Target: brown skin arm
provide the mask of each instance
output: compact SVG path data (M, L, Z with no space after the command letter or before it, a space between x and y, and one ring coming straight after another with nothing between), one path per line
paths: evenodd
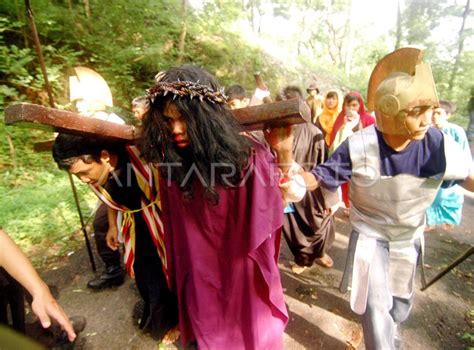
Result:
M293 130L293 126L286 126L288 127L273 128L264 132L266 141L277 154L277 160L280 168L285 175L288 171L292 162L292 151L294 139ZM319 185L319 184L314 175L301 169L300 174L303 178L308 191L314 191Z
M319 187L319 183L316 178L311 172L307 172L303 170L300 174L303 177L306 187L309 192L313 191Z
M107 207L107 213L109 228L106 237L106 241L109 248L115 251L119 248L118 234L117 221L117 210L113 209L114 208Z
M48 328L51 324L51 318L57 321L60 326L67 333L69 341L74 341L76 335L67 315L51 294L49 288L39 276L24 253L20 249L3 230L0 230L0 266L4 267L7 272L16 280L27 289L33 298L32 307L32 311L36 314L44 328Z
M267 142L276 154L277 158L277 164L281 171L283 175L287 176L292 163L292 150L294 138L293 129L291 125L286 127L272 128L264 130L264 135ZM282 204L284 208L288 203L285 200L287 192L289 188L289 183L284 184L280 184L279 186L282 196Z
M285 127L271 128L264 131L264 135L267 142L275 152L277 156L278 167L282 170L283 174L287 174L291 166L292 162L292 152L294 137L293 130L293 126L287 126Z
M459 185L467 190L471 192L474 192L474 170L471 170L470 173L466 179L461 183Z

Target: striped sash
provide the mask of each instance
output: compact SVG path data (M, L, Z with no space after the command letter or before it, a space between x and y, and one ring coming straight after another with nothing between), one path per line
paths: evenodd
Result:
M169 286L170 285L166 252L164 240L164 231L161 216L159 192L158 170L150 164L145 163L140 157L140 151L138 147L134 145L127 145L126 149L128 153L130 162L136 176L137 182L144 195L141 199L141 209L132 210L114 201L109 193L101 186L90 186L97 196L108 206L123 213L123 217L121 231L124 241L125 250L124 261L127 271L130 277L134 278L133 266L135 254L135 219L134 215L140 213L145 221L162 263L163 271Z

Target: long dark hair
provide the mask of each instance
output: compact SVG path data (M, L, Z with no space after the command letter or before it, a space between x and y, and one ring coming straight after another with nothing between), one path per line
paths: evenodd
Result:
M250 146L246 137L239 134L240 126L234 118L231 111L224 102L215 102L198 95L191 94L180 95L171 92L150 95L151 102L149 115L144 121L144 132L141 142L142 154L146 160L155 163L165 163L159 166L161 176L168 180L177 181L185 198L193 198L193 185L198 179L205 188L205 196L212 203L217 204L219 200L215 185L232 186L238 185L242 177L242 171L247 165L250 152ZM162 74L154 88L161 83L193 82L203 86L209 87L210 91L219 92L218 82L207 72L195 66L186 65L178 68L173 68ZM186 124L186 129L191 145L185 149L177 149L174 144L171 132L163 116L163 111L170 103L174 103ZM166 167L166 163L180 164L179 166ZM234 173L229 177L232 168Z

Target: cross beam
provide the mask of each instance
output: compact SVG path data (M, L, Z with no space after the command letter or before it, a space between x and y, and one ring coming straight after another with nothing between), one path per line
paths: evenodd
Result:
M98 137L116 140L132 141L141 137L141 128L127 125L121 125L106 121L82 116L77 113L26 103L21 103L9 106L5 110L5 123L15 125L53 131L63 133L78 134L83 136ZM310 121L310 110L302 99L291 99L293 100L282 101L234 110L232 112L244 131L261 130L270 127L277 127L306 122Z
M77 113L68 111L45 107L40 105L25 103L21 103L10 106L5 109L5 123L14 125L63 133L78 134L84 136L89 136L93 137L98 136L109 139L124 140L134 140L136 132L134 126L121 125L106 121L93 118L85 117Z

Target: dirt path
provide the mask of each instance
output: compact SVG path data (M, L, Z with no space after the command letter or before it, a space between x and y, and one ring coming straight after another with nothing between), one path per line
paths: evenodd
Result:
M337 235L335 243L330 253L335 263L333 269L324 269L318 266L312 267L299 276L292 274L289 265L291 254L283 242L280 263L281 275L290 316L284 339L286 349L345 349L353 347L364 349L361 330L355 314L351 312L348 301L349 294L341 294L338 289L343 267L350 228L347 219L337 213ZM70 315L84 315L87 319L86 329L82 332L77 343L77 349L157 349L159 345L135 326L132 317L132 310L139 297L130 279L122 287L100 292L92 292L85 287L88 280L93 277L85 250L81 249L48 269L41 274L49 284L56 285L60 291L60 302ZM402 331L405 342L404 349L463 349L474 344L460 338L467 332L474 334L473 319L468 316L470 310L474 310L473 295L473 256L455 270L424 292L419 291L420 284L417 280L417 292L411 317L404 325ZM474 219L474 198L471 194L465 200L463 224L450 233L437 230L426 235L426 254L427 274L429 279L474 243L472 230Z

